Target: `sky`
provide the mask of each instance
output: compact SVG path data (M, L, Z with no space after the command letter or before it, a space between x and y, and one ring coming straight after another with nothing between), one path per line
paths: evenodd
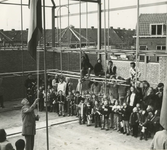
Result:
M15 29L16 30L21 30L21 22L23 23L23 29L27 29L29 26L29 15L30 11L28 7L27 6L23 6L23 11L22 15L23 17L23 21L21 21L21 10L21 6L12 5L8 5L2 4L3 2L8 3L21 3L21 0L0 0L0 29L7 30ZM107 12L106 13L106 19L104 19L104 13L102 13L102 26L103 28L106 23L106 27L122 28L131 29L135 29L137 20L137 10L133 8L134 9L118 10ZM119 8L127 6L132 6L137 5L137 0L105 0L106 8L106 9L111 8L109 9ZM97 27L98 23L97 13L93 13L95 14L88 14L88 22L86 22L86 15L82 15L81 18L81 27L84 28L86 27L86 24L88 24L88 28L93 27L91 26ZM143 13L166 13L167 11L167 5L162 5L158 6L155 6L140 8L140 14ZM74 13L79 13L79 4L75 4L77 5L70 5L69 8L67 7L56 8L55 12L57 16L58 15L60 14L60 10L62 15L69 14L70 15ZM87 8L86 3L82 3L81 6L81 10L82 12L86 12L86 8L90 11L97 11L97 4L93 3L89 3ZM52 20L51 19L51 8L46 8L46 20L45 24L47 29L51 29ZM79 16L70 16L69 20L69 24L74 26L76 27L80 27L80 20ZM159 2L167 2L167 0L140 0L140 5L145 4L149 4ZM61 28L63 28L67 27L68 25L68 17L62 17L61 20ZM65 4L69 3L68 2L68 0L54 0L57 6ZM60 17L58 20L56 17L55 22L55 27L56 27L60 28ZM46 6L52 6L51 0L45 0ZM104 4L104 0L102 0L102 4L101 5L103 11L105 5ZM23 4L27 4L29 0L22 0ZM76 3L76 1L69 0L70 3ZM109 23L108 20L108 13L109 15Z

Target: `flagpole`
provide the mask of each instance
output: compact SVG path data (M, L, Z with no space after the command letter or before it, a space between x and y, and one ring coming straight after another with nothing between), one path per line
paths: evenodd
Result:
M46 102L46 134L47 146L47 150L49 150L49 142L48 127L48 116L47 101L47 75L46 60L46 38L45 27L46 29L45 24L45 0L43 0L43 40L44 54L44 73L45 87Z

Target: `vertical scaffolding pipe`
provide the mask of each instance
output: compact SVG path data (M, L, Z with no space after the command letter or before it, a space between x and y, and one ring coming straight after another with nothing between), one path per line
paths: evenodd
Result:
M79 60L80 64L80 77L82 81L82 73L81 68L82 70L81 65L81 58L82 54L81 47L81 0L79 0L79 36L80 40L79 38L80 52L79 58L80 62Z
M22 63L22 83L24 83L24 58L23 60L24 56L23 45L23 5L22 0L21 1L21 50L22 54L21 52L22 56L21 54L22 59L21 57ZM25 95L25 92L24 93Z
M52 10L52 47L55 47L55 8L57 7L53 6L51 12ZM53 68L55 68L55 53L53 48Z
M44 76L45 86L46 100L47 101L47 74L46 59L46 35L45 30L46 32L45 21L45 0L43 0L43 39L44 53ZM46 136L47 146L47 150L49 150L49 141L48 126L48 115L47 102L46 104Z
M70 32L69 27L70 29L70 17L69 4L69 0L68 1L68 8L67 6L68 10L68 48L70 48ZM70 70L70 53L67 53L68 57L68 70Z
M109 11L110 7L110 0L108 0L108 49L109 51L110 41L110 9Z
M53 5L52 10L52 47L55 47L55 7Z
M86 2L86 45L88 48L88 39L87 41L88 37L88 2Z
M104 44L105 56L104 60L105 68L105 96L107 93L107 89L106 91L107 85L106 86L107 83L106 74L107 70L106 63L106 58L107 54L106 47L106 1L104 0Z
M62 65L62 46L61 41L62 43L61 37L62 39L61 35L62 37L61 32L61 6L62 8L61 4L61 0L59 0L60 10L59 8L60 12L60 64L61 76L62 74L62 68L63 70Z
M136 32L137 30L136 35L136 64L138 68L139 66L138 60L139 58L139 0L137 0L137 27Z
M97 47L98 45L97 49L100 50L101 48L101 0L98 0L98 20L97 18L98 22L97 21L98 25L98 29L97 38L98 36L97 43ZM98 57L101 59L101 55L100 53Z
M139 70L139 0L137 0L137 27L136 32L137 30L136 35L136 66ZM136 74L135 87L137 84L136 85L137 80L137 76ZM145 67L146 67L146 66L145 65Z

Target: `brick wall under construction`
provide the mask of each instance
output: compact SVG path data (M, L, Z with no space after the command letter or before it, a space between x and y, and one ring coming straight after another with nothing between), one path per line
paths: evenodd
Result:
M36 63L37 62L32 59L27 51L9 51L5 50L7 51L0 51L0 73L13 72L18 72L36 70L37 66ZM160 57L160 59L159 63L148 63L140 62L139 65L140 70L142 75L141 76L141 80L147 80L151 85L155 87L159 82L164 82L165 80L165 71L167 67L167 62L166 58L162 57ZM5 90L4 92L4 96L5 100L11 100L25 97L25 93L24 82L26 78L26 76L20 77L22 76L9 76L3 79L3 86ZM76 53L65 53L63 54L62 55L62 66L63 70L78 71L79 71L80 67L80 55ZM60 53L47 52L47 68L50 69L60 69ZM129 77L129 73L130 61L123 61L113 60L114 64L118 67L117 71L118 75L127 78ZM95 54L88 54L89 56L90 61L94 67L97 60L97 58ZM40 69L43 69L43 63L44 65L43 56L43 52L40 52Z

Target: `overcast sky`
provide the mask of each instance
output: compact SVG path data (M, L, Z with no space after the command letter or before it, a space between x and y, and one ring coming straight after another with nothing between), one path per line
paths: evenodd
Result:
M2 4L1 3L3 1L7 3L21 3L21 0L0 0L0 25L0 29L9 30L13 29L20 30L21 28L21 7L19 6L6 5ZM137 17L137 10L133 8L134 9L124 10L110 11L110 19L109 26L113 26L115 28L119 28L117 27L123 28L130 29L128 28L134 29L136 25ZM137 5L137 0L110 0L110 8L116 8L128 6L132 6ZM153 6L145 8L140 8L140 13L166 13L167 11L167 5L163 5L159 6ZM24 29L28 28L29 24L29 10L27 6L25 7L24 5L23 10L23 29ZM93 14L89 14L88 17L88 27L92 26L97 27L97 13ZM51 28L51 8L46 8L46 28ZM71 16L70 19L70 25L74 25L75 27L79 27L80 23L79 22L79 16ZM159 2L167 2L167 1L163 0L140 0L140 4L145 4ZM70 14L77 13L79 12L79 5L73 5L69 7ZM88 11L96 11L97 9L97 5L93 3L94 4L90 3L88 5ZM61 20L62 20L62 28L64 28L68 26L68 18L64 16ZM86 27L86 15L82 15L82 23L81 27ZM62 14L66 14L68 13L68 9L66 7L62 7L61 10ZM86 12L86 3L82 3L82 12ZM52 6L51 0L44 0L47 2L45 2L47 6ZM69 0L61 0L61 4L67 4ZM102 28L104 25L104 15L102 12ZM106 13L106 25L108 28L108 17ZM56 15L60 13L60 9L56 8ZM57 6L58 4L59 6L59 0L54 0ZM59 20L55 19L56 27L58 22L60 22L60 19ZM106 2L106 10L108 7L108 0L105 0ZM23 3L26 4L28 3L28 0L23 0ZM103 0L102 1L102 9L104 9L104 0ZM70 3L76 3L76 0L75 2L71 0L70 1Z

